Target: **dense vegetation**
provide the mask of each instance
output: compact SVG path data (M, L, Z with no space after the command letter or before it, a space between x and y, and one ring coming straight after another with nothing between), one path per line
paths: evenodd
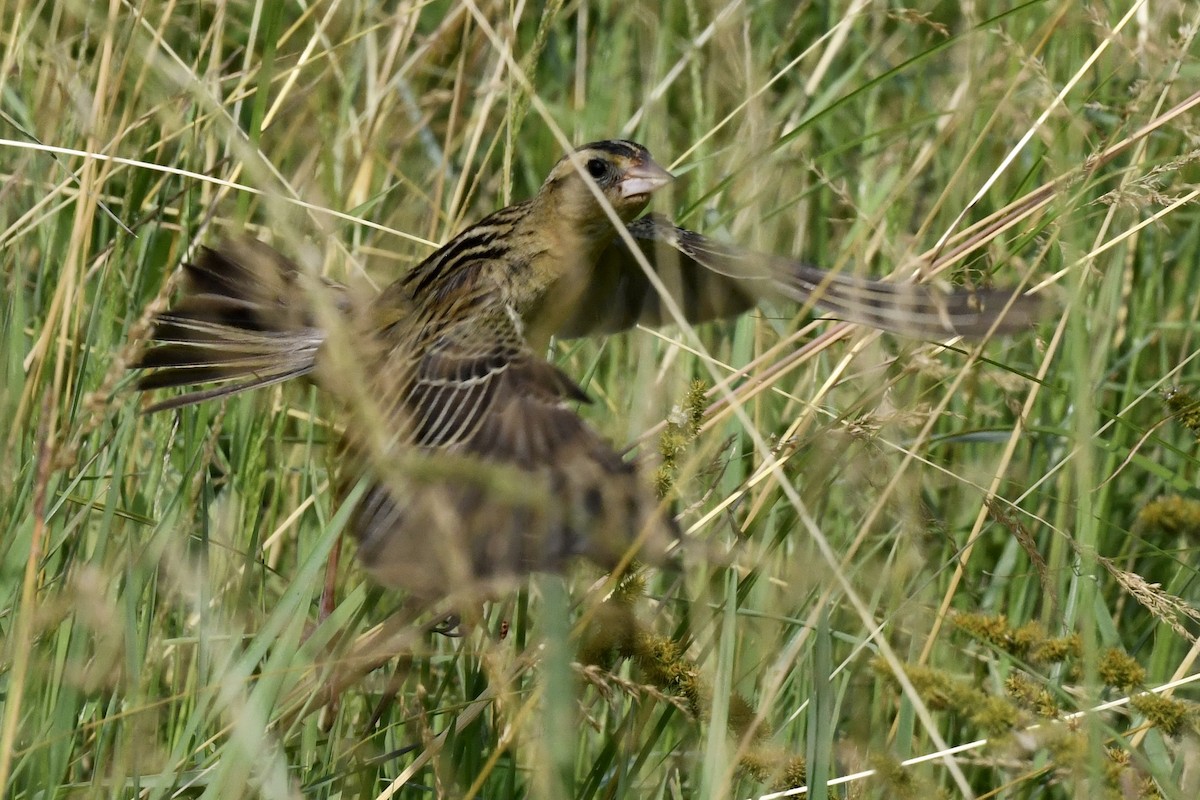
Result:
M1197 797L1200 788L1195 687L1161 688L1196 674L1199 414L1193 401L1200 322L1196 7L1185 3L935 3L926 14L885 2L499 2L148 3L7 0L0 51L0 418L8 421L0 480L0 777L7 797L748 797L805 785L809 796ZM661 461L656 485L674 498L687 534L679 561L604 593L594 568L537 578L489 606L464 638L430 637L390 622L404 597L372 587L346 548L331 574L337 605L327 617L318 604L344 522L330 491L338 416L299 383L173 413L142 415L126 369L190 248L245 229L340 280L389 281L466 223L533 190L567 144L616 136L637 138L683 178L654 208L711 235L865 274L1034 287L1057 309L1037 331L982 345L911 343L778 306L726 323L556 344L553 358L595 398L580 411L611 438ZM903 760L973 743L972 749L906 766ZM399 654L380 670L361 668L381 652Z

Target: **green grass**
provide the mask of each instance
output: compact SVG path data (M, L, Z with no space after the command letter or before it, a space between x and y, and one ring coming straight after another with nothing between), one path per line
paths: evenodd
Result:
M637 3L465 4L119 3L10 1L0 15L0 276L0 419L9 420L0 475L0 782L6 797L755 797L807 779L809 797L1195 797L1200 791L1195 686L1175 690L1182 707L1099 706L1197 674L1197 435L1192 412L1200 315L1200 226L1195 111L1139 134L1187 97L1199 77L1193 7L1153 3L1126 20L1127 4L939 2L924 16L887 3ZM615 441L657 451L663 423L697 378L712 388L706 422L678 455L675 485L687 538L682 561L601 604L593 568L538 578L490 607L466 638L432 640L404 627L372 646L404 599L373 587L345 547L335 578L338 607L322 621L317 602L345 521L330 493L337 416L312 390L293 385L172 413L142 416L126 370L189 247L245 228L340 279L364 272L382 286L472 219L533 191L567 143L619 135L637 138L684 177L654 208L712 235L846 269L902 275L947 255L944 280L1043 285L1060 309L1036 332L977 348L905 342L774 307L725 324L556 345L555 360L597 399L581 412ZM611 651L613 631L642 633L641 657L585 669L576 653ZM1045 185L1040 207L1008 212L1009 227L946 241ZM356 677L352 656L398 652L390 666ZM905 767L900 761L983 739L979 748Z

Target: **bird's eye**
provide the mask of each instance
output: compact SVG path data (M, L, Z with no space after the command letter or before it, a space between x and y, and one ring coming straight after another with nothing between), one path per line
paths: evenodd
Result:
M597 181L606 176L609 169L608 163L601 159L597 158L592 158L586 164L586 168L590 176Z

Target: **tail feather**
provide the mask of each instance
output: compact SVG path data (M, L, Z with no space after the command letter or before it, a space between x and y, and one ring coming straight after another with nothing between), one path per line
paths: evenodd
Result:
M151 405L150 411L175 408L282 382L312 372L326 333L317 325L310 300L300 281L297 266L263 243L247 239L228 242L215 249L203 248L196 262L184 266L186 282L184 294L174 306L156 319L150 339L156 344L143 352L133 368L151 370L138 378L137 389L144 390L214 383L222 385L197 390Z
M284 372L307 371L307 365L312 359L305 353L292 352L275 354L253 354L242 357L230 357L217 353L173 346L154 348L139 365L144 368L154 368L154 372L147 374L138 380L138 389L143 390L224 381L246 376L267 377Z
M153 413L158 411L174 409L203 402L212 399L226 397L248 390L261 388L302 376L311 371L311 367L289 372L285 372L266 378L259 378L239 384L228 386L217 386L206 389L191 392L151 404L145 409L145 413Z

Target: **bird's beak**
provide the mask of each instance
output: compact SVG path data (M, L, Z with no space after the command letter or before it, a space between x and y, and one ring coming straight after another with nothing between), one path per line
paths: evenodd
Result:
M618 183L619 198L625 199L648 195L674 180L673 176L651 159L646 160L626 170Z

